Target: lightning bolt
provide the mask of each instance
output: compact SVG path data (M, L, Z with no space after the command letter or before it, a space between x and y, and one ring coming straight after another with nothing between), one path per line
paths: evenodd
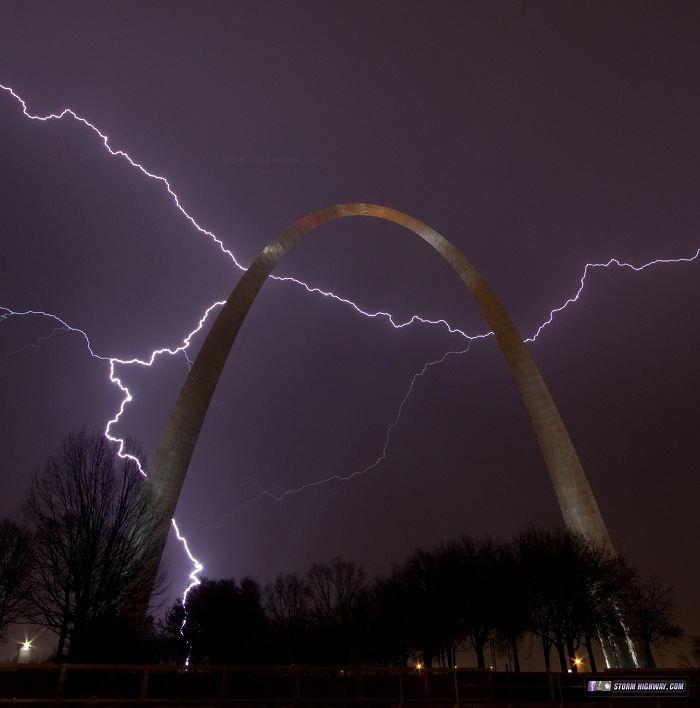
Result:
M172 199L175 206L197 231L213 240L224 254L230 258L237 268L243 271L245 269L237 260L231 251L226 248L221 240L211 232L199 225L196 221L183 207L178 196L172 189L167 179L161 176L151 173L143 166L130 157L125 151L113 149L110 145L108 136L104 134L94 125L68 108L63 109L60 113L55 113L44 116L34 115L29 112L25 101L10 87L0 84L0 89L11 95L21 106L23 115L30 120L44 122L55 120L60 120L68 116L84 126L97 135L109 154L113 156L122 158L145 176L162 184Z
M184 528L201 528L209 530L219 530L228 519L259 501L267 498L279 502L290 496L333 482L345 483L378 467L386 457L390 441L391 434L399 424L406 403L413 392L416 382L426 374L430 368L442 364L450 356L463 355L469 353L472 342L492 336L493 332L471 336L458 329L451 326L444 320L428 320L415 316L403 324L396 324L390 314L382 312L368 314L351 302L327 292L305 286L309 292L333 297L343 303L349 305L359 313L369 317L385 316L393 327L398 329L417 322L433 325L442 325L452 334L458 334L469 341L467 348L459 351L448 351L440 358L424 364L421 370L414 374L407 391L399 404L397 414L387 430L383 447L380 454L373 463L362 469L354 471L347 475L334 475L307 483L298 487L285 489L276 485L268 485L277 488L276 492L264 490L223 515L217 525L191 524ZM552 325L557 315L578 302L582 297L588 275L595 269L607 269L613 267L640 272L654 266L687 263L692 263L700 259L700 248L692 256L663 259L656 259L640 265L636 265L613 258L604 263L589 263L585 265L576 293L564 301L561 305L550 310L548 317L540 324L532 335L523 340L528 343L534 343L546 328ZM324 504L340 492L336 491Z
M345 476L335 475L319 480L307 483L295 488L285 489L277 487L281 491L277 493L266 490L262 491L256 496L247 500L237 508L223 515L217 525L198 525L192 524L183 528L203 528L209 530L217 530L221 528L226 520L264 498L270 498L280 503L286 497L300 493L312 488L321 486L334 481L345 483L374 469L380 465L386 457L392 432L399 424L405 406L412 393L417 381L425 375L431 367L441 364L450 356L467 354L470 349L472 341L476 339L491 336L487 334L479 337L473 337L465 349L457 351L448 351L438 359L425 363L420 370L413 375L409 387L399 405L394 420L390 425L387 430L383 447L375 461L361 470L357 470Z
M656 259L638 266L612 258L605 263L590 263L585 265L583 274L580 280L580 285L575 295L566 300L561 306L551 310L548 318L540 325L532 336L524 340L527 343L534 342L545 328L552 324L556 315L562 312L568 307L578 301L584 290L585 282L590 270L601 268L606 269L613 266L625 269L630 269L636 272L640 272L652 266L663 264L669 264L690 263L698 259L700 255L700 248L692 256L669 259Z
M406 403L419 379L432 367L441 364L449 356L467 354L473 341L492 336L490 332L472 335L452 326L445 319L431 320L415 315L404 322L397 322L390 313L381 311L371 312L364 310L353 302L332 292L313 287L295 278L271 276L276 281L304 288L310 294L329 298L365 317L383 319L396 330L417 324L439 327L468 341L468 347L461 351L449 351L442 358L427 363L413 377L406 393L399 406L394 420L388 428L382 452L372 464L347 476L334 476L306 484L294 489L283 490L277 494L265 491L221 519L220 526L226 518L267 496L280 501L286 497L332 481L344 483L377 467L385 459L392 433L399 424ZM203 328L211 312L224 303L218 301L207 308L194 329L176 346L155 350L146 358L119 359L95 353L85 330L70 325L57 315L39 310L16 311L0 305L0 323L12 317L42 317L53 321L55 325L51 333L7 355L5 359L32 347L39 347L62 330L82 337L91 356L107 364L109 381L121 391L122 398L117 413L106 423L105 436L118 446L119 455L134 460L142 474L145 474L140 461L125 452L123 440L112 435L110 431L117 423L133 398L129 390L117 374L117 367L136 365L150 367L159 356L182 354L190 367L191 363L187 350L193 337ZM0 84L0 88L15 99L27 119L40 122L57 121L67 118L73 119L98 136L106 151L113 157L123 159L146 177L161 183L171 198L174 206L199 233L212 240L241 272L246 269L216 235L199 224L184 208L179 198L166 178L152 173L122 150L115 149L110 145L109 138L94 125L68 108L45 116L34 115L29 112L26 102L10 87ZM550 312L548 317L525 342L534 342L561 312L581 299L589 272L593 269L615 267L641 271L652 266L695 262L700 256L700 248L691 256L667 259L657 259L638 266L611 258L607 263L586 263L577 292ZM173 525L177 537L194 567L182 598L199 582L198 575L204 567L193 557L173 518Z
M185 661L185 666L189 665L192 647L186 639L184 631L187 621L187 596L192 589L201 583L198 575L203 569L203 565L191 554L186 538L182 536L174 519L172 519L172 524L178 540L182 545L190 561L193 565L194 569L189 576L190 582L183 592L182 601L182 606L184 611L184 615L180 630L181 635L188 645L188 655Z

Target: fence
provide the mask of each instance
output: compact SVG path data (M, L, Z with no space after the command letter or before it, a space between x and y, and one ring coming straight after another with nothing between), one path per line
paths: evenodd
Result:
M126 706L135 704L169 706L244 706L301 707L362 706L394 708L432 706L447 708L518 703L541 705L591 703L584 693L584 674L534 673L511 673L464 669L410 669L367 667L339 668L300 667L266 667L133 665L0 664L0 704L81 706L90 705ZM700 705L700 673L684 671L678 673L690 678L688 698ZM678 698L640 699L649 708L658 706L680 708ZM605 708L611 704L611 698L594 699L597 708ZM637 702L627 700L625 706L631 708ZM665 670L664 677L674 674Z

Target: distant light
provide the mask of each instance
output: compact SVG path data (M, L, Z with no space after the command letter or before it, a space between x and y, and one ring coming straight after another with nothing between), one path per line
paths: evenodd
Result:
M29 663L31 659L32 645L32 641L25 638L25 642L18 642L19 646L19 649L17 657L17 663Z

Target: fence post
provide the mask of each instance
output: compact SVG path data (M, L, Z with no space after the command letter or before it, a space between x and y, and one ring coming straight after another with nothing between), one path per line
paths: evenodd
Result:
M64 663L61 667L58 684L56 691L56 701L57 703L61 701L64 687L66 671L68 665Z
M222 700L225 698L225 694L227 683L228 668L223 668L221 674L219 689L219 699Z
M145 666L143 671L143 675L141 684L140 695L140 700L143 701L147 698L146 697L148 686L148 681L149 667Z

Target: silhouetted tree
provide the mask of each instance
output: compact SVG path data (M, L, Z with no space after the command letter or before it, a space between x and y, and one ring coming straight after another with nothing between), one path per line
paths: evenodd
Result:
M30 545L26 534L22 527L13 521L5 519L0 521L0 643L6 640L6 632L8 625L26 618L30 608L28 597L32 564L32 555Z
M272 630L282 661L294 664L306 663L311 660L313 653L312 621L313 619L311 590L307 582L296 574L279 575L273 583L266 584L263 595L265 608L271 619Z
M530 631L541 639L546 666L549 671L549 650L553 645L556 649L562 671L567 671L569 664L566 657L567 646L573 656L576 648L575 642L580 636L580 625L574 611L574 595L578 578L575 554L569 532L562 529L545 529L533 527L520 534L517 541L525 573L527 593L530 611Z
M556 648L562 671L577 671L576 652L582 644L587 648L591 668L595 670L593 641L601 637L624 639L624 630L621 621L621 606L635 573L625 562L602 545L575 533L561 529L544 529L532 527L518 535L515 542L522 564L530 616L530 631L541 639L547 669L549 669L549 651L552 645Z
M182 627L182 633L191 650L191 659L197 663L228 664L259 664L268 661L268 624L263 606L260 586L253 578L245 577L238 584L233 578L216 580L203 579L200 584L190 590L186 603L186 621ZM173 622L172 629L178 632L177 617L182 617L181 604L178 600L171 609Z
M662 646L677 643L683 636L683 630L674 621L677 605L673 588L665 585L659 575L652 575L645 580L637 583L631 588L623 606L623 615L631 636L642 645L648 666L654 668L656 664L651 645Z
M146 616L141 633L141 638L135 652L138 657L138 663L151 664L182 664L188 656L188 646L179 631L181 625L182 617L178 618L179 622L168 609L164 618L156 619L151 613Z
M464 636L459 596L460 592L450 566L445 561L444 548L415 550L395 571L395 580L401 579L406 589L407 606L411 609L408 616L410 634L415 647L422 656L425 667L431 667L436 660L453 666L455 652Z
M150 623L147 616L144 631L146 640L150 645L150 652L153 659L151 663L184 663L190 654L190 648L182 632L183 626L186 616L185 609L182 603L182 598L178 597L169 607L164 616L160 620Z
M499 543L496 550L498 563L495 568L492 586L496 606L495 617L495 637L497 645L508 658L514 671L520 672L519 643L527 631L529 617L523 568L519 557L512 543Z
M119 458L113 445L98 431L89 435L83 430L68 436L57 453L48 459L43 469L35 473L24 507L36 559L29 596L34 609L33 620L58 634L57 656L61 659L93 661L112 651L104 647L120 642L128 646L130 636L137 641L125 615L144 591L141 579L142 563L148 552L148 541L157 524L147 506L136 504L143 479L133 460ZM131 452L138 452L131 443ZM162 575L158 586L164 585Z
M465 535L457 542L452 553L456 562L462 612L462 625L476 655L478 668L486 668L485 650L490 637L495 634L504 608L504 566L505 558L503 546L489 537L474 539Z
M370 584L368 595L368 648L370 662L382 665L406 666L416 647L412 634L412 619L416 609L412 604L414 600L413 594L407 582L407 576L399 566L395 564L390 576L379 576Z
M690 654L696 666L700 666L700 636L695 635L695 636L690 637L691 645L691 650Z
M576 592L574 596L575 610L580 621L581 643L587 650L591 671L597 671L593 641L611 640L611 644L627 642L621 609L625 598L636 579L636 571L622 558L604 546L578 535L574 535L572 540L575 551L578 556ZM576 670L577 666L573 663L572 670Z
M336 557L326 564L313 564L307 574L307 582L312 596L312 617L317 630L317 638L322 661L332 663L346 663L356 659L356 649L360 635L364 634L366 626L364 596L366 576L362 567L355 563Z

